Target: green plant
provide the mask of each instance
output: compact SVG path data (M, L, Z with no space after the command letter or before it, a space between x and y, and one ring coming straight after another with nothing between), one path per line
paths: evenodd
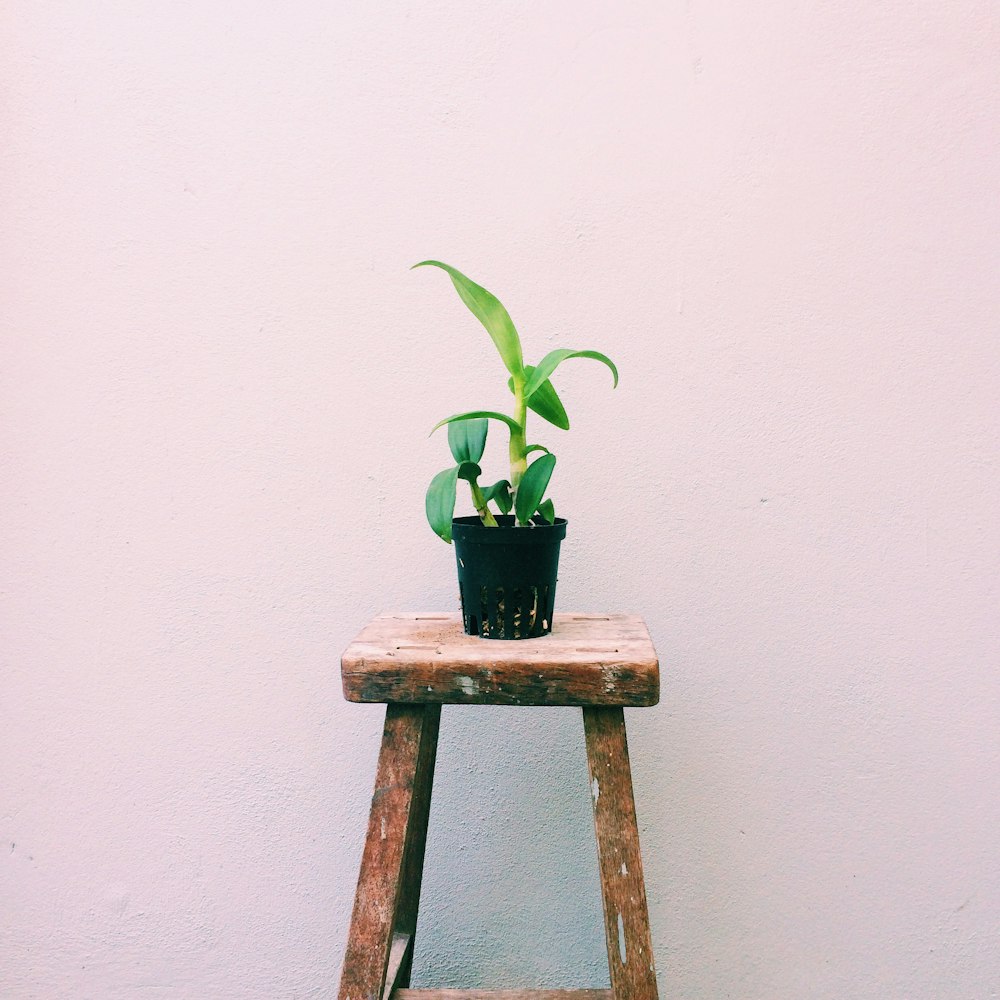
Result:
M541 444L527 444L526 421L528 409L559 428L569 430L568 416L549 378L561 362L571 358L591 358L609 366L617 387L618 373L613 361L597 351L551 350L536 366L524 365L520 337L506 309L496 297L451 266L429 259L412 267L434 266L448 273L461 299L487 330L509 374L508 387L514 397L513 415L483 409L454 415L437 423L431 433L447 424L449 445L456 465L435 475L426 494L426 514L433 531L450 544L458 480L468 481L474 506L484 525L492 528L498 524L488 504L493 501L502 515L514 511L516 526L528 526L536 514L551 524L556 516L552 500L544 498L557 458ZM504 423L509 431L509 477L483 489L478 481L482 473L479 463L483 455L490 419ZM543 453L529 464L528 456L535 452Z

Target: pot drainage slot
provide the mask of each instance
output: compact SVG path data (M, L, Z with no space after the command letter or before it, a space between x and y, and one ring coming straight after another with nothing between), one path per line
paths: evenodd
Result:
M466 634L495 639L518 639L536 637L548 633L551 621L554 588L530 584L526 586L513 582L509 585L488 586L480 583L470 587L460 580L460 595L463 612L463 623Z

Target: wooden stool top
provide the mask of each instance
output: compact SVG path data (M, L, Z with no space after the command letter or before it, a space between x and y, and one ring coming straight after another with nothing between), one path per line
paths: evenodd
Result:
M345 699L354 702L377 702L533 705L590 705L644 707L655 705L659 699L659 669L657 656L644 622L639 616L618 614L555 614L551 633L538 639L494 640L465 635L459 613L401 613L379 615L364 629L343 654L341 664Z

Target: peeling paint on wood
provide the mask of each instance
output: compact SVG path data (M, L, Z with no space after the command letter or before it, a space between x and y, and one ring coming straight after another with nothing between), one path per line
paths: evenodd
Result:
M440 705L388 705L366 839L338 995L341 1000L382 1000L394 939L407 935L411 940L415 931L440 717ZM392 985L408 985L410 951L404 950Z
M408 614L380 614L351 644L341 658L344 694L348 701L533 705L619 705L642 708L656 704L659 697L659 667L656 653L642 619L629 615L556 615L551 634L538 639L513 641L487 640L464 634L459 615Z
M623 710L619 707L584 707L583 712L588 764L593 789L600 786L601 794L593 796L593 809L605 920L605 926L611 984L615 997L631 1000L656 1000L657 992L637 824L634 804Z
M479 685L477 681L470 677L463 675L457 678L458 685L462 692L472 698L479 693Z

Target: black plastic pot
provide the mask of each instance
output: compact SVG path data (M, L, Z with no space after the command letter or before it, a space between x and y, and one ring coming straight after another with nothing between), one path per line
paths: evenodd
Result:
M484 527L478 516L454 518L452 524L465 633L491 639L522 639L539 637L551 632L557 578L560 543L566 533L566 520L558 517L552 525L543 522L515 528L513 515L497 517L498 527Z

